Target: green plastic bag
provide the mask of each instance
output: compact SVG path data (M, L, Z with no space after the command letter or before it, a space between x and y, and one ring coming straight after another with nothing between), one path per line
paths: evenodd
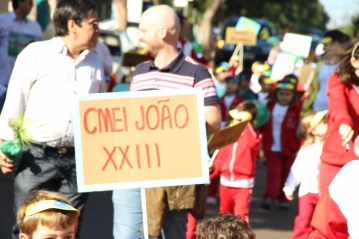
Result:
M19 165L21 162L23 152L20 140L21 139L17 138L14 140L6 140L1 144L0 149L10 160L10 163L16 163Z
M270 113L266 106L259 101L257 100L251 100L252 103L256 105L257 109L257 115L256 120L257 124L253 127L256 128L258 128L262 126L266 123L267 123L270 117Z

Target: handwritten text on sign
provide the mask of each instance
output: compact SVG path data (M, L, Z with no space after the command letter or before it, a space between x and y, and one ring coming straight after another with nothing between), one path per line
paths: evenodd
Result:
M153 180L162 180L186 178L198 178L203 176L202 160L203 156L203 148L200 144L201 140L199 112L197 95L193 95L166 96L133 98L125 98L79 101L80 123L84 181L85 185L128 182L133 182ZM130 92L134 95L141 92Z

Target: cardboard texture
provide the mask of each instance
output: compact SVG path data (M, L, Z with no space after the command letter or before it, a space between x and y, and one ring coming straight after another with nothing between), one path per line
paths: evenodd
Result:
M92 94L78 98L75 102L75 127L76 157L79 192L92 191L111 190L121 188L143 188L208 183L208 159L205 126L203 98L201 89L190 89L188 90L129 92Z
M135 66L144 61L145 61L145 55L141 54L125 52L123 57L122 66L129 67Z
M312 37L298 34L290 33L285 33L283 41L281 45L281 48L286 51L291 52L297 56L304 58L308 57L310 50L312 39Z
M213 152L216 150L228 145L235 143L238 139L247 125L248 121L244 121L244 122L239 123L232 126L228 126L223 128L218 132L212 135L208 141L208 144L209 152Z
M234 27L227 27L226 32L226 39L225 39L228 44L234 44L253 45L251 46L256 45L257 38L255 33L253 31L245 30L238 30Z
M302 69L301 68L300 74L298 78L299 83L300 83L308 87L311 83L314 76L315 70L311 65L307 64L305 64Z

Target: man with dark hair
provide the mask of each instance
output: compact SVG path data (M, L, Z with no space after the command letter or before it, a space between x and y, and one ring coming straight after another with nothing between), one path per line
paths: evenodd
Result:
M199 228L199 232L197 236L198 239L220 239L224 238L229 239L255 239L256 237L255 233L251 229L249 224L246 220L229 213L224 214L220 214L214 217L206 219L200 224Z
M24 123L22 128L26 129L27 134L31 136L33 143L29 146L25 146L21 164L13 164L7 156L0 152L0 167L3 173L16 172L14 186L15 193L14 202L14 211L16 212L24 199L34 190L43 189L60 192L66 196L74 207L81 211L77 233L77 238L79 237L81 222L88 194L78 194L77 189L74 147L74 135L72 121L73 98L77 95L84 95L90 93L106 92L106 86L101 60L89 49L96 45L99 32L98 25L98 17L95 4L90 0L62 0L58 4L54 14L55 31L57 36L47 41L37 42L30 44L19 54L9 82L9 93L5 102L3 111L0 117L0 143L4 140L13 140L16 136L14 131L8 124L10 119L24 115ZM18 227L16 224L13 229L13 239L18 238Z
M12 53L11 50L12 45L10 42L10 32L14 35L21 34L25 34L30 35L34 37L42 38L43 36L42 31L40 25L36 22L31 20L26 17L29 13L33 5L33 0L12 0L12 4L14 11L5 13L0 15L0 114L6 97L7 88L10 77L16 58L16 53ZM26 42L17 42L22 43L26 44Z

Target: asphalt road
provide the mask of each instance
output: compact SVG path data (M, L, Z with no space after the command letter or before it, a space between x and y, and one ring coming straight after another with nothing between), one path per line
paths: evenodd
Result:
M260 162L257 167L256 185L254 189L251 205L250 218L250 223L258 239L287 239L291 237L294 219L297 213L297 200L291 203L291 209L288 211L283 211L276 209L272 211L267 211L260 208L261 198L264 188L265 166ZM112 239L113 207L111 199L112 192L105 193L99 192L91 193L85 213L85 217L82 228L81 235L81 239ZM4 175L0 172L0 186L1 190L0 197L0 239L6 239L10 238L11 227L15 219L12 211L13 189L13 175ZM218 205L208 205L207 212L207 216L215 216L218 212Z

